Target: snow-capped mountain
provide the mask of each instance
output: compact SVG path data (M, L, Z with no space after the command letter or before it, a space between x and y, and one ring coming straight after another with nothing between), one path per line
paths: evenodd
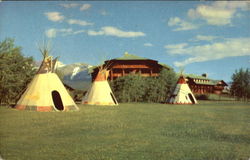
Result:
M75 64L63 65L59 66L61 67L57 67L57 70L61 71L64 76L63 77L63 82L68 85L75 89L82 90L87 90L89 87L91 83L91 76L89 73L89 68L93 66L87 64L81 63L73 63Z
M72 80L77 73L79 73L80 69L80 67L76 67L76 69L75 67L70 78Z
M57 61L56 68L63 76L63 80L62 78L63 83L64 83L73 88L79 90L86 90L90 87L91 83L91 76L89 73L89 69L93 66L83 63L65 64L63 62L59 61ZM38 61L34 62L34 68L38 69L41 64L42 61Z

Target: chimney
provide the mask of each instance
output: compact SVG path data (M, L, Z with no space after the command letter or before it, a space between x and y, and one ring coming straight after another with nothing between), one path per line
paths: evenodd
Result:
M203 77L207 78L207 74L205 73L202 74Z

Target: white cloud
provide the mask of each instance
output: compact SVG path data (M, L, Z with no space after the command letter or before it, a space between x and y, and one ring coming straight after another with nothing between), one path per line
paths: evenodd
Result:
M73 35L74 33L74 35L86 32L85 30L80 30L72 32Z
M44 13L47 17L49 20L56 22L60 22L64 20L65 18L63 15L62 16L60 12L47 12L45 13Z
M185 43L174 45L166 45L165 48L167 49L167 53L174 55L178 54L179 55L189 55L190 57L183 61L178 61L174 62L175 67L176 66L184 66L191 63L207 61L212 60L216 60L228 57L243 56L245 56L249 55L250 57L250 38L233 38L229 39L226 39L222 42L218 42L210 44L202 45L190 46Z
M173 17L175 18L171 17L168 22L169 27L170 26L174 26L181 22L181 19L178 17Z
M71 28L64 29L66 28L61 29L51 28L47 30L46 29L45 33L48 38L54 38L59 34L62 36L74 35L78 34L83 33L86 31L84 30L73 31Z
M88 35L93 36L104 35L105 34L104 31L96 31L90 30L86 33L88 33Z
M60 12L47 12L45 13L44 13L47 17L50 20L56 22L60 22L64 21L68 23L69 24L75 24L83 26L93 25L95 23L91 23L83 20L75 19L68 19L63 16L63 14L62 16Z
M96 31L90 30L88 31L88 35L93 36L103 35L107 36L111 36L122 37L126 38L135 37L145 36L145 33L141 32L127 31L123 31L117 28L110 26L104 26L106 27L102 27L100 31Z
M48 38L52 38L56 37L56 31L57 33L56 29L52 28L50 29L45 31L45 33Z
M67 3L65 4L60 4L62 7L67 8L74 8L80 6L81 6L81 4L73 3Z
M196 38L191 41L212 41L220 37L216 36L210 36L202 35L198 35L195 37Z
M60 4L61 6L68 9L69 8L73 8L80 7L80 11L85 11L92 7L92 5L90 4L86 4L72 3L68 3L64 4Z
M75 24L83 26L92 25L94 24L92 23L81 20L74 19L70 19L66 21L70 24Z
M195 9L191 9L188 11L188 15L190 18L197 19L202 19L206 21L209 25L216 25L218 26L231 24L232 18L237 16L237 9L245 11L246 10L250 10L250 2L242 1L216 1L209 5L198 5Z
M172 26L170 27L176 26L177 28L172 31L179 31L190 30L197 29L199 26L195 24L193 24L189 22L183 20L178 17L171 17L168 22L168 26Z
M89 9L90 7L91 9L91 5L89 4L83 4L80 8L81 11L84 11Z
M148 47L152 47L154 45L150 43L144 43L144 46Z
M184 47L185 47L189 45L186 43L182 43L178 44L170 45L166 45L163 47L171 51L170 53L173 54L182 54L184 51Z

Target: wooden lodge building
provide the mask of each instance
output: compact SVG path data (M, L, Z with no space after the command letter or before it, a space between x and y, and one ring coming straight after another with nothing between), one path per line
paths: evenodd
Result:
M139 73L143 76L148 77L154 77L158 76L162 68L171 69L170 67L164 64L159 64L158 61L141 57L134 55L125 52L123 56L121 57L105 61L102 67L106 67L110 71L109 75L108 80L114 80L119 77L127 75L131 73ZM207 74L202 74L202 76L195 75L191 74L187 74L189 75L184 75L189 86L191 90L194 94L208 94L210 93L221 94L223 90L227 84L222 80L214 80L207 78ZM94 80L98 72L99 68L95 67L92 71L91 75L92 77L92 81Z
M208 94L212 93L217 94L221 94L226 86L229 86L222 80L213 80L208 78L207 75L208 74L202 74L201 76L190 74L189 75L185 75L186 79L187 82L192 92L196 94Z
M130 54L126 52L125 52L123 56L121 57L105 61L105 62L103 65L103 67L107 67L108 70L110 70L108 80L114 80L119 77L127 75L131 73L139 73L143 76L147 77L151 76L152 77L158 76L162 68L170 69L171 68L166 65L157 63L159 62L158 61L141 57ZM92 74L91 72L92 80L94 80L98 72L98 67L96 67L97 68L94 68Z

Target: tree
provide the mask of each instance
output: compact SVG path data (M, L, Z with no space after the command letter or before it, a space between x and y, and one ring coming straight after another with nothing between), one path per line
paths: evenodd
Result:
M139 74L130 74L126 76L120 77L110 83L113 91L119 103L120 102L164 102L172 91L177 79L175 73L172 69L168 70L167 69L163 69L160 73L159 77L143 77Z
M111 87L112 87L118 101L121 102L139 102L143 101L145 84L145 77L143 77L138 74L129 74L129 75L121 77L120 77L112 82L111 83Z
M21 94L25 89L25 88L35 73L35 70L33 66L33 58L31 57L24 57L21 52L21 47L17 47L14 43L14 39L7 38L1 42L0 43L0 104L4 103L9 104L17 101L17 100Z
M240 71L236 70L235 72L232 76L232 79L231 92L232 95L237 97L239 99L248 100L250 97L250 72L248 68L245 70L241 68L238 70Z
M157 83L159 86L158 85L159 91L158 102L162 102L167 100L165 99L170 96L173 91L177 81L177 77L176 74L173 69L167 70L168 69L163 69L160 73L160 75Z

